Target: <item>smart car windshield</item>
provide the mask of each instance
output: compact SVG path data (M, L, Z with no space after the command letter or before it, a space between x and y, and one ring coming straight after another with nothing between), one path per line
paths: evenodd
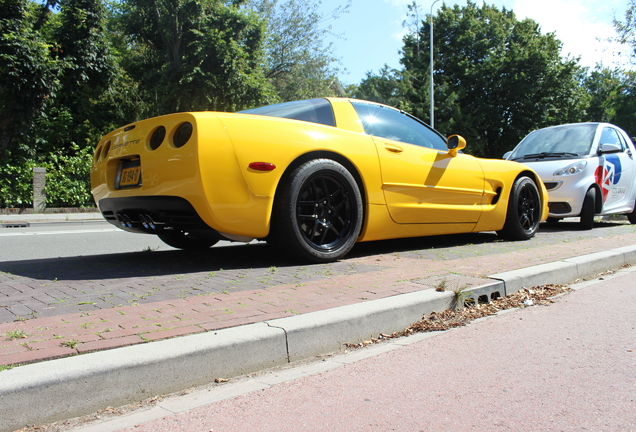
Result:
M520 160L554 158L562 158L582 156L589 154L594 137L597 128L597 124L579 124L575 125L566 125L542 129L534 131L524 138L520 144L509 157L510 160Z
M331 126L335 126L334 114L331 105L327 99L310 99L299 101L289 102L261 107L242 111L240 113L260 115L299 120L317 123Z

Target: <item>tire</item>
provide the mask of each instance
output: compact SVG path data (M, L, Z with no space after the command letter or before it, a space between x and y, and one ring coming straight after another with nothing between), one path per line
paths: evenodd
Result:
M579 227L582 230L591 230L594 226L594 219L596 203L596 191L594 188L590 188L586 193L583 203L582 210L580 214L580 218Z
M536 233L541 219L542 205L538 189L534 181L528 177L520 177L513 184L510 194L505 222L502 230L497 232L501 237L512 240L526 240L532 238Z
M360 233L363 220L363 206L361 194L354 178L346 168L333 160L325 159L317 159L306 162L292 172L288 179L283 181L278 191L274 206L271 231L267 241L281 252L294 260L317 263L335 261L345 256L355 244Z
M632 224L636 224L636 207L635 210L627 215L627 217L630 223Z
M172 247L185 250L203 250L209 248L218 242L218 240L205 238L198 238L187 232L181 231L173 231L159 234L157 235L163 242Z

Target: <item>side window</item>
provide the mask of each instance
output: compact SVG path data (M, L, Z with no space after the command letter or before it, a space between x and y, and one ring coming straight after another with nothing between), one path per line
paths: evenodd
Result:
M618 136L621 147L623 151L627 150L628 148L628 146L625 137L618 131L616 131Z
M366 133L371 135L402 142L444 151L447 150L446 144L443 138L437 133L423 124L395 109L378 105L355 102L351 102L361 120Z
M618 134L616 130L612 128L607 127L603 129L600 141L600 144L614 144L620 146L624 151L625 145L620 139Z

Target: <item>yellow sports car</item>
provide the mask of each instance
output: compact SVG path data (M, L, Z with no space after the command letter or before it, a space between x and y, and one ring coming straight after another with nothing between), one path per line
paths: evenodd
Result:
M111 132L97 144L91 173L92 193L105 219L124 230L158 235L166 244L183 249L208 248L221 239L244 242L262 238L292 258L312 262L327 262L343 258L357 242L397 238L494 230L508 239L527 239L534 236L540 222L547 218L547 193L537 174L520 163L500 160L479 159L459 152L467 143L457 134L446 139L421 121L402 111L372 102L342 98L321 98L272 105L236 113L210 112L177 113L139 121Z

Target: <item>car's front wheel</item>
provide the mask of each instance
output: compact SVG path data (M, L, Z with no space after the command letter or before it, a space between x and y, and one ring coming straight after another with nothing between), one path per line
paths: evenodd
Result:
M526 240L534 236L538 228L541 219L542 205L538 189L534 181L528 177L520 177L514 183L511 190L504 227L498 234L505 238L513 240Z
M596 190L592 187L587 191L583 201L582 210L580 216L579 228L583 230L591 230L594 226L594 221L596 202Z
M335 161L327 159L317 159L306 162L293 171L288 179L282 183L277 193L273 214L271 231L267 241L290 258L313 262L328 262L337 260L345 256L355 244L361 229L363 217L363 206L361 194L355 179L345 167Z
M174 248L188 250L195 250L208 249L219 241L217 240L197 237L188 232L179 230L177 231L168 231L158 234L158 237L165 243Z

